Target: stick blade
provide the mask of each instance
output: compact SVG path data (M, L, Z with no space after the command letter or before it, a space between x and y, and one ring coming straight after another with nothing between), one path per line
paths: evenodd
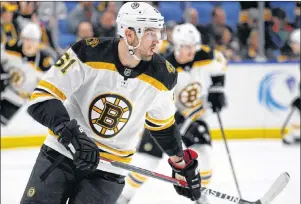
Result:
M290 179L290 175L286 172L284 172L278 177L274 183L266 193L260 200L260 202L256 202L256 203L261 204L270 204L279 194L287 185L288 184Z

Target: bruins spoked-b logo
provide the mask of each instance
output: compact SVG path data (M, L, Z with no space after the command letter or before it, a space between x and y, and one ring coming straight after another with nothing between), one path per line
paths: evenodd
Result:
M119 95L113 94L102 94L94 99L91 104L89 108L89 122L91 127L95 134L101 137L105 138L109 138L113 137L124 128L129 119L131 115L132 110L132 106L130 102L125 98Z
M182 90L179 95L179 100L185 107L189 108L193 108L200 104L201 102L200 98L202 89L201 84L196 82L197 83L193 83L189 84L183 89Z

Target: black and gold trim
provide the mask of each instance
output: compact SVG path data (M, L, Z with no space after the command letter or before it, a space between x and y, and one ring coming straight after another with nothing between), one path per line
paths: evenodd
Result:
M144 127L149 130L154 131L158 131L166 129L173 125L175 122L175 120L174 115L166 119L162 120L152 118L147 114L146 113L146 118Z

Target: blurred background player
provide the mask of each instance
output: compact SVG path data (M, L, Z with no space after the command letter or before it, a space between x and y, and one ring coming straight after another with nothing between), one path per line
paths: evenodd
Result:
M175 89L175 98L176 106L178 110L175 115L176 122L179 126L184 145L194 150L198 153L199 168L202 181L202 186L208 186L212 173L212 164L211 159L212 153L211 142L211 138L208 125L204 119L205 113L207 109L206 101L208 100L214 112L219 111L225 106L225 98L223 90L225 77L226 60L220 52L215 52L206 46L201 46L201 37L196 27L187 23L176 26L173 31L172 36L175 51L165 58L177 69L179 75L178 82ZM144 168L153 169L157 167L163 155L162 151L154 141L147 129L143 134L142 139L137 152L134 157L133 163ZM126 179L126 185L122 194L117 203L122 204L128 203L137 191L138 188L146 181L147 177L131 172ZM147 115L148 120L157 125L164 123L164 121L155 120ZM204 194L198 202L202 204L208 204L208 200Z
M300 142L300 113L301 109L300 92L300 88L299 91L299 96L294 99L291 105L291 106L294 110L292 117L291 117L288 129L289 129L288 134L284 136L283 141L286 144L292 144L296 142ZM290 49L293 54L286 54L287 58L289 58L293 60L300 59L300 29L295 29L292 33L290 37L290 41L288 42ZM300 87L300 83L299 81L299 85Z
M20 35L21 39L12 44L10 40L1 45L1 124L5 125L9 122L19 109L29 98L32 92L45 71L46 71L50 68L54 61L50 54L39 48L41 37L41 31L38 25L33 23L28 23L22 30Z

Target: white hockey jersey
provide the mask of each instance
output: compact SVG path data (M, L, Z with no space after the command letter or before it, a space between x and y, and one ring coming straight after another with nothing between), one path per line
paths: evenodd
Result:
M134 69L127 68L122 65L118 57L118 47L119 39L109 39L93 38L78 42L69 49L65 54L50 70L39 83L31 98L32 104L52 99L58 99L63 101L71 119L76 119L87 135L95 141L98 147L105 152L100 154L104 157L124 162L130 162L131 156L135 151L136 145L139 139L138 133L142 131L143 127L156 131L162 130L171 126L175 121L174 119L175 107L173 100L174 87L177 79L177 73L174 67L169 64L165 59L155 54L150 62L143 61ZM72 158L69 152L57 141L57 137L51 131L44 143L62 154ZM119 174L126 174L118 169L105 164L100 163L98 169Z
M227 61L226 60L221 52L212 50L208 47L203 45L200 50L196 54L194 60L188 63L184 64L179 64L176 60L174 54L169 55L166 59L177 69L178 73L178 82L175 89L175 96L176 106L179 112L186 118L190 117L193 121L204 114L205 110L204 105L208 91L208 89L212 83L211 77L214 76L225 75Z
M6 101L1 105L3 105L1 113L1 121L6 124L13 115L10 115L11 111L5 110L11 108L4 105L5 104L13 104L14 107L18 107L22 106L25 102L29 100L30 96L37 84L40 80L45 72L49 69L54 62L54 60L48 53L43 50L39 50L36 55L28 57L23 54L22 49L22 45L20 41L13 44L7 43L1 45L1 80L8 78L9 82L7 86L1 94L1 102Z

